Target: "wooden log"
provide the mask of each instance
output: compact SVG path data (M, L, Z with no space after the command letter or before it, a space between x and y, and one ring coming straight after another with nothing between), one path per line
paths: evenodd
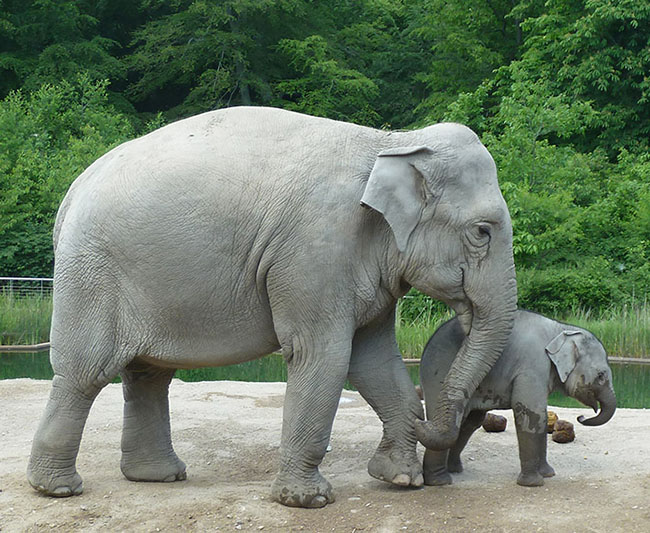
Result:
M50 347L50 342L46 342L32 345L0 345L0 353L35 353L40 352L49 351Z
M650 365L650 358L623 357L609 357L608 359L609 363L614 364L629 364ZM416 365L420 363L420 359L412 358L404 358L404 363L408 366L412 365Z

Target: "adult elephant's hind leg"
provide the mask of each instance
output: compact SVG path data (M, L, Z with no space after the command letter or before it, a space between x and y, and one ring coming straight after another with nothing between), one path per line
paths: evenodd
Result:
M422 405L417 396L414 385L409 376L396 343L394 329L394 309L387 315L362 329L358 330L354 338L349 374L349 379L376 412L384 425L383 436L378 448L368 465L368 473L375 478L403 486L421 486L424 482L421 464L416 455L416 438L413 425L416 418L424 419Z
M126 478L133 481L154 481L167 482L186 479L186 466L176 455L172 447L168 397L168 389L175 370L155 367L135 360L122 373L124 404L124 416L121 449L122 447L121 469Z
M27 472L27 478L32 487L45 494L56 497L65 497L79 494L83 491L82 480L76 469L76 460L85 423L91 406L101 387L96 384L85 387L69 377L62 375L54 375L49 399L33 441Z

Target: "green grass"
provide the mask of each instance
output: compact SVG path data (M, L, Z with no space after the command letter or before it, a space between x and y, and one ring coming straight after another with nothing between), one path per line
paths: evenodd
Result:
M48 341L52 308L52 301L50 297L15 298L4 294L0 294L0 344L6 345L11 344L32 344Z
M418 324L401 322L396 324L396 335L399 347L403 357L408 359L413 358L420 358L426 344L431 336L439 326L451 317L442 316L437 319Z
M220 367L211 367L188 370L179 370L175 373L175 377L187 382L225 380L232 381L267 382L285 382L287 379L287 370L285 362L281 354L273 354L263 358L235 365Z
M646 301L634 306L624 306L618 309L614 308L598 313L588 310L580 309L575 311L565 318L564 321L584 328L592 332L601 340L609 355L616 356L639 357L646 358L650 357L650 304Z
M407 359L420 358L427 342L436 329L454 316L453 312L441 305L428 299L412 302L402 299L398 304L396 316L396 338L403 357Z
M636 306L612 309L597 313L590 310L578 309L560 318L565 322L583 327L593 332L603 343L611 356L650 357L650 303L644 302ZM0 293L0 344L30 344L48 341L52 306L51 297L14 298ZM419 358L428 339L441 324L454 315L447 309L435 303L429 304L425 301L416 301L417 307L408 301L402 301L398 304L396 330L398 343L405 358Z
M585 328L595 334L602 342L610 356L650 358L650 303L646 301L634 306L624 306L620 308L613 308L598 312L588 309L576 309L557 319L563 322ZM419 358L429 338L440 325L452 317L453 313L438 306L422 307L412 320L402 319L400 310L404 305L401 301L398 307L398 316L396 332L399 346L404 358ZM414 315L411 309L410 315Z
M586 310L579 310L562 319L566 322L584 327L594 332L603 342L610 355L650 357L650 306L645 303L639 307L607 311L599 314ZM52 307L50 298L13 298L0 294L0 344L30 344L47 341ZM406 310L402 301L398 307L396 332L399 346L405 358L419 358L427 341L440 324L451 318L452 314L440 305L421 305L414 311L413 306ZM175 376L185 381L226 380L259 381L285 381L287 374L282 356L275 354L256 361L225 367L179 370ZM628 365L613 365L614 383L620 407L650 407L650 366ZM51 379L52 373L47 352L35 354L0 354L0 379L27 377L39 379ZM580 406L575 400L554 393L550 400L551 405L566 406ZM419 367L415 365L407 368L415 384L419 382Z

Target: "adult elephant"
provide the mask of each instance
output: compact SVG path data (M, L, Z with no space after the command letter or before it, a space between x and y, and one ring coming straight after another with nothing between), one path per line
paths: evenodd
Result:
M52 392L33 443L27 477L34 488L55 497L80 493L83 485L74 465L86 416L98 391L121 373L125 402L121 468L128 479L168 481L185 478L185 466L172 450L167 392L175 369L242 363L281 348L288 368L279 471L271 492L274 498L285 505L319 507L333 500L331 486L319 473L344 381L348 377L384 422L383 438L368 467L371 475L398 485L422 485L423 479L416 455L415 420L424 414L397 349L394 330L394 304L412 286L454 307L468 336L441 392L439 417L433 420L442 449L454 442L467 400L497 358L508 338L517 304L509 213L499 190L494 162L473 132L459 124L441 124L410 132L389 132L268 108L228 108L179 121L116 148L92 164L72 185L59 210L55 228L55 290L51 336Z

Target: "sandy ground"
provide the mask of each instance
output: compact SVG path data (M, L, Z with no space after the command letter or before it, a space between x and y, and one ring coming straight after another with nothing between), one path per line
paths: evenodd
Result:
M289 509L269 500L270 487L276 468L280 435L284 384L225 382L186 383L175 380L171 387L172 426L176 452L188 465L188 480L174 483L130 483L120 473L121 386L112 384L100 394L89 417L77 464L86 489L81 496L57 500L39 495L28 486L24 476L32 437L49 391L50 382L21 379L0 382L0 532L21 531L293 531L390 532L407 531L496 532L507 531L650 532L650 415L649 411L620 409L610 423L600 428L576 427L577 437L573 443L560 445L549 440L549 461L558 473L539 488L522 488L514 483L519 470L515 435L511 412L502 412L510 419L505 433L489 434L479 429L464 453L465 472L455 476L453 486L412 490L397 488L370 478L365 467L380 438L381 425L373 412L357 394L345 391L332 433L332 451L327 454L321 469L335 487L337 502L321 510ZM561 418L573 421L586 410L557 409Z

